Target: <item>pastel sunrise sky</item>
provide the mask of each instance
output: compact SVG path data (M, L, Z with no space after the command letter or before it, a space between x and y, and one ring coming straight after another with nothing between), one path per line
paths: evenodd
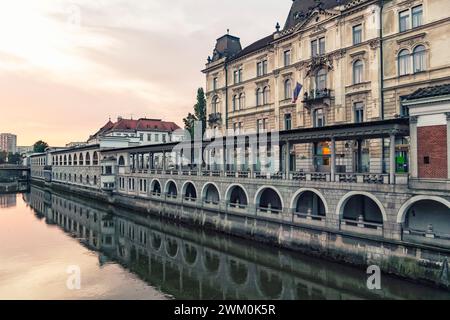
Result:
M240 37L243 47L273 32L277 21L283 25L292 2L287 0L75 0L0 0L0 85L1 95L0 132L10 132L18 135L18 145L30 145L41 138L53 146L62 146L71 141L84 141L110 118L115 119L119 116L136 118L145 117L174 121L181 126L183 117L193 109L197 87L204 87L205 80L201 71L205 65L207 56L211 55L216 39L230 29L232 34Z

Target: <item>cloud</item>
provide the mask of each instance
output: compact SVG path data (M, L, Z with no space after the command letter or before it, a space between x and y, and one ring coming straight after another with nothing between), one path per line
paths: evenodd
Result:
M241 37L244 46L272 32L277 21L283 22L291 2L249 0L245 1L231 0L227 2L208 0L154 0L150 1L130 0L43 0L32 2L25 0L11 1L0 1L0 84L5 85L1 104L0 131L11 131L19 134L19 144L32 144L35 140L43 138L53 145L63 145L68 141L85 139L107 121L109 116L151 116L182 123L182 118L190 111L195 101L196 89L204 84L204 77L200 71L204 66L207 56L211 54L216 39L230 28L232 33Z

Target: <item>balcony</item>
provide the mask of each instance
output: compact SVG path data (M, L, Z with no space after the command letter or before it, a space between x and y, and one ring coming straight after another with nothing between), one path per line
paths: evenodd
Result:
M329 106L330 105L330 101L332 97L332 90L328 89L324 88L326 89L320 89L312 90L308 92L305 92L303 101L301 101L307 105L311 105L317 103L324 103L328 105Z
M208 123L211 125L220 124L222 120L222 116L221 113L216 113L218 112L209 114L208 119Z

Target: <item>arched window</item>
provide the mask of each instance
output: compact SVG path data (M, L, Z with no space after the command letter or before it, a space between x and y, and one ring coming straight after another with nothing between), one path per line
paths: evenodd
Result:
M86 184L90 184L90 179L88 174L86 177Z
M218 111L219 98L216 96L215 96L212 101L212 113L217 113Z
M245 108L245 94L243 93L242 92L239 96L239 100L238 109L241 110Z
M85 164L86 166L90 166L91 165L91 161L89 151L87 154L86 152Z
M94 166L98 165L99 161L98 160L98 153L96 152L94 152L93 157L93 164Z
M75 153L73 160L73 165L76 166L78 165L77 155Z
M94 176L93 181L94 179L94 185L97 185L97 176Z
M327 72L324 70L326 69L321 69L317 72L316 77L316 89L318 90L322 90L326 89L327 85L326 86L327 78Z
M72 157L73 156L69 155L68 160L68 165L71 166L72 166Z
M362 83L363 79L363 62L360 60L356 60L353 65L353 84L357 84Z
M237 95L234 95L232 101L233 111L237 111L238 107L238 99Z
M426 69L425 60L426 49L425 48L423 45L418 45L413 51L413 69L415 73L418 72L424 71Z
M284 83L284 98L286 99L290 99L293 95L292 87L292 83L290 79L287 79Z
M80 153L79 158L79 165L82 166L84 165L84 160L83 155L84 154Z
M270 89L267 85L265 88L264 86L263 93L263 105L265 105L269 104L269 97Z
M262 89L260 88L259 87L256 91L256 106L258 106L262 105L263 98L262 97Z
M67 157L68 156L64 155L64 166L67 166Z
M121 166L125 166L125 160L123 156L120 156L119 158L118 165Z
M399 76L406 75L410 73L410 64L411 66L410 59L410 55L408 50L404 49L405 50L401 50L398 56L398 70Z

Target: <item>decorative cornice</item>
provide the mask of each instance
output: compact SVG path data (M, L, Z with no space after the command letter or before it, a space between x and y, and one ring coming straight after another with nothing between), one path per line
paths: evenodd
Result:
M399 39L396 40L399 45L406 43L412 44L419 39L421 40L425 38L427 34L426 32L422 32L424 33L417 34L403 38Z

